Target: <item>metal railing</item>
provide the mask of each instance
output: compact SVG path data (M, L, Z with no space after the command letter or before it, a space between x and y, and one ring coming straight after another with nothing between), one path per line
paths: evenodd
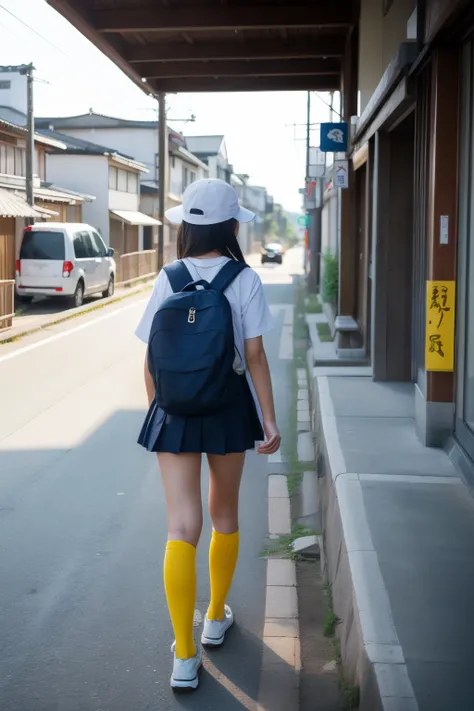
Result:
M0 280L0 331L11 327L14 314L14 296L15 280Z
M118 256L116 260L117 266L117 275L116 279L117 283L128 283L154 275L157 271L157 250L144 250L137 252L129 253Z

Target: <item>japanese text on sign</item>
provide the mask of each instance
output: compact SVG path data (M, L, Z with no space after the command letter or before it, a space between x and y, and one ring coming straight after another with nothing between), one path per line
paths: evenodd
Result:
M455 281L427 281L426 321L426 370L431 371L442 371L449 372L454 370L455 311Z

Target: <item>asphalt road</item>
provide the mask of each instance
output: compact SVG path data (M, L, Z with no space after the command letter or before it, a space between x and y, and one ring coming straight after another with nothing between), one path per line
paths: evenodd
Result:
M172 636L162 584L162 564L166 533L166 512L155 456L146 453L135 442L146 409L142 377L143 347L132 334L145 303L142 295L0 349L0 711L166 711L181 708L211 711L237 711L250 708L257 693L261 660L265 594L265 563L259 556L267 533L267 476L272 466L253 453L248 456L241 498L241 555L230 600L238 622L223 649L209 655L197 694L175 697L169 688ZM274 378L281 428L285 429L290 403L291 360L282 358L282 332L285 310L278 305L293 303L292 274L300 272L302 251L292 250L281 267L266 266L260 270L278 325L266 342ZM208 601L207 551L211 530L207 519L198 555L198 611L204 616ZM206 500L207 472L203 471L203 493Z

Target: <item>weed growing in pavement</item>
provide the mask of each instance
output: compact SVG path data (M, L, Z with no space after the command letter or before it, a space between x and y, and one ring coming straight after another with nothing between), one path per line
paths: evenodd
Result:
M334 657L337 665L339 686L343 700L345 711L354 711L360 706L360 690L358 686L348 682L344 675L342 664L341 646L340 641L335 635L336 627L341 621L335 614L333 610L332 589L330 584L325 585L325 597L326 609L323 632L326 637L333 638Z
M293 543L299 538L307 536L318 535L318 532L296 523L292 528L291 534L287 535L281 536L273 540L269 540L266 548L261 551L260 557L269 558L284 558L294 560L298 560L300 556L293 551Z
M333 641L333 646L336 664L337 663L339 679L339 686L343 699L345 711L354 711L360 707L360 690L358 686L349 683L345 678L342 671L342 660L340 640L336 638Z
M296 475L304 472L307 468L307 464L299 463L297 448L298 416L297 408L298 378L298 369L306 369L306 358L309 336L307 326L304 319L306 292L303 279L298 279L295 284L294 319L293 337L294 345L294 356L292 366L291 381L292 401L288 421L287 430L283 439L282 452L287 457L290 470ZM289 487L294 485L289 482Z
M328 323L323 322L316 324L316 328L321 342L332 342L333 340L330 327Z
M295 473L287 476L287 483L288 491L290 498L294 496L298 493L299 486L302 480L302 473Z
M325 610L324 625L323 632L325 637L331 637L334 635L336 627L340 622L339 618L337 616L334 612L333 608L332 589L331 585L328 583L325 587L324 593L325 597Z
M316 294L309 294L306 301L306 313L311 314L321 314L323 310L322 306Z

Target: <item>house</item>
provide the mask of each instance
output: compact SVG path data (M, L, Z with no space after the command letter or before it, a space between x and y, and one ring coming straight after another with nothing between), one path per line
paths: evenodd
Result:
M156 228L159 224L158 220L140 211L140 176L148 170L144 165L112 148L51 130L39 129L41 134L62 142L66 148L49 153L47 160L48 175L54 180L66 185L72 190L79 191L87 189L95 195L95 201L84 206L84 221L94 226L100 233L106 244L115 249L118 257L143 250L144 242L144 227L155 228L155 233L151 240L152 245L157 242Z
M42 221L52 218L56 221L82 221L82 205L91 203L94 198L86 194L60 187L46 180L46 165L47 153L54 150L59 152L65 149L65 145L56 139L36 134L34 138L35 156L35 173L33 179L34 206L28 205L26 199L26 146L27 132L25 128L0 118L0 330L10 326L14 308L14 291L15 265L26 220ZM5 113L0 106L0 117Z
M223 135L209 136L189 136L185 137L186 145L187 149L207 165L209 169L209 177L220 179L230 183L233 171L232 167L229 163L225 139Z
M158 121L131 120L97 114L91 110L89 113L77 116L37 118L36 123L38 130L52 130L77 139L114 147L117 152L133 157L148 169L140 173L140 212L157 219L159 212L158 157ZM169 168L168 191L165 203L166 209L181 203L183 193L190 182L209 176L209 170L206 164L187 149L184 137L168 127ZM176 238L176 227L165 223L164 234L164 247L165 261L173 255ZM154 243L151 227L144 224L143 243L140 239L140 248L151 249Z

